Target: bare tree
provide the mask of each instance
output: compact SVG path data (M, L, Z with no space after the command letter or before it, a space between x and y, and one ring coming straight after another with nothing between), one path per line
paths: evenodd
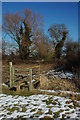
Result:
M0 25L0 55L2 53L2 25ZM0 56L0 57L1 57L2 56Z
M68 35L68 31L65 25L63 24L55 24L57 25L52 25L48 30L53 41L54 49L55 56L58 58L60 58L61 54L61 50L64 45L64 43Z
M3 28L7 35L9 36L14 40L15 40L18 45L19 49L19 53L21 53L23 50L25 54L25 51L27 52L31 44L31 41L36 40L37 40L38 36L40 36L40 34L42 31L42 26L41 28L42 24L42 20L41 16L32 12L31 10L27 9L24 11L24 15L22 16L18 13L13 14L7 13L6 13L4 17L4 21ZM23 49L24 47L25 49L24 51ZM26 46L25 44L26 42Z
M40 39L39 37L39 39L34 41L34 46L33 44L32 50L37 52L37 56L39 60L42 59L47 61L52 60L50 59L54 56L52 55L53 53L52 43L49 39L48 36L47 36L43 34L42 35Z
M15 43L11 43L4 39L2 41L2 55L5 56L7 55L16 54L16 53L18 49L16 44Z

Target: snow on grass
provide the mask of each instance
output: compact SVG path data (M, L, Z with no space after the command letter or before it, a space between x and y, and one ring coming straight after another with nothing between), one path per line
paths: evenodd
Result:
M37 118L76 118L80 119L80 101L73 101L70 99L62 97L50 95L43 95L43 94L27 96L26 97L22 96L17 96L19 95L13 96L4 94L0 94L0 120L2 120L4 118L30 118L28 117Z
M58 72L54 70L49 70L46 74L44 70L43 74L44 72L46 76L47 75L48 75L52 77L53 78L57 78L60 77L58 78L68 79L72 79L73 78L73 74L70 72L66 72L60 71Z
M68 91L56 90L58 91L52 90L46 90L40 89L41 92L45 92L52 93L58 93L58 92L62 93L66 93L76 95L80 95L80 92L76 92Z

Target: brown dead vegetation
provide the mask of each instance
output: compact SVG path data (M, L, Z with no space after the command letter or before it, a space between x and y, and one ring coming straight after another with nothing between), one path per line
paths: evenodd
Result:
M46 90L46 89L49 90L49 89L52 90L56 90L69 91L75 92L80 91L78 87L77 88L74 82L71 81L73 80L63 79L58 78L52 79L48 79L46 76L42 75L41 77L40 84L41 82L40 87L40 88Z
M75 92L80 91L79 87L77 87L75 82L73 80L63 79L58 78L52 79L48 79L47 76L44 76L43 71L47 72L52 69L54 69L54 68L53 64L49 64L45 63L45 64L40 63L40 72L42 73L40 81L40 87L41 89L45 89L50 90L48 89L53 90L57 90L70 91L74 91ZM14 64L15 69L18 69L18 71L16 71L17 73L24 72L22 73L26 75L26 69L28 68L32 68L30 67L35 66L39 64L31 64L21 63L19 64ZM2 69L2 83L3 83L9 80L9 67L8 62L7 64L3 64Z

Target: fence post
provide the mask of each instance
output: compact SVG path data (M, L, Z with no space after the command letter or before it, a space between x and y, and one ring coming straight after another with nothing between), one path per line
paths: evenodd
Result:
M14 81L15 71L14 67L12 67L13 75L13 83L14 85Z
M40 64L39 66L39 80L40 78Z
M14 77L13 75L14 75L13 71L14 72L12 64L12 62L9 62L10 68L10 87L14 86L13 85Z
M29 90L32 91L32 69L29 69L30 79L30 81Z

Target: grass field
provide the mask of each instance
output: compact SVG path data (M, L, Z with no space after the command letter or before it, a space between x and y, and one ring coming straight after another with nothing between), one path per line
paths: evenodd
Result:
M5 118L7 119L12 118L16 119L21 118L36 118L40 119L44 118L46 120L46 119L55 118L64 118L62 119L67 118L69 119L73 118L77 118L79 120L80 118L80 101L72 100L67 97L68 98L57 96L44 94L40 94L28 96L18 96L20 95L13 96L4 94L0 94L0 120Z
M57 78L53 79L49 79L45 74L46 73L50 70L53 70L54 68L55 67L51 64L40 64L40 73L41 77L40 81L40 85L39 89L35 89L30 92L26 89L24 89L20 91L10 91L8 87L3 85L2 88L2 93L0 93L0 120L4 119L4 118L8 119L10 118L17 119L22 118L20 119L31 118L36 118L41 120L44 119L44 120L54 118L62 119L66 118L70 119L72 118L76 119L77 118L79 120L80 118L80 90L76 85L74 81L66 79ZM20 73L26 74L26 69L39 64L27 64L23 63L25 64L14 64L15 69L19 69L16 72L17 74ZM9 65L7 64L3 64L2 68L2 83L3 83L9 80ZM79 91L79 95L78 93Z
M61 90L70 91L79 92L80 90L79 86L77 86L77 82L78 83L76 79L74 80L63 79L57 78L54 79L50 78L52 79L46 78L48 77L43 74L46 73L50 70L53 70L54 69L54 65L53 64L49 64L45 63L46 64L40 64L40 69L41 77L40 88L43 89L48 89ZM37 65L39 64L31 64L21 63L19 64L13 64L14 68L18 70L14 72L16 73L14 74L25 74L26 76L27 72L26 71L27 69ZM3 83L10 80L10 73L8 72L10 72L9 68L9 64L5 64L5 62L2 67L2 83Z

